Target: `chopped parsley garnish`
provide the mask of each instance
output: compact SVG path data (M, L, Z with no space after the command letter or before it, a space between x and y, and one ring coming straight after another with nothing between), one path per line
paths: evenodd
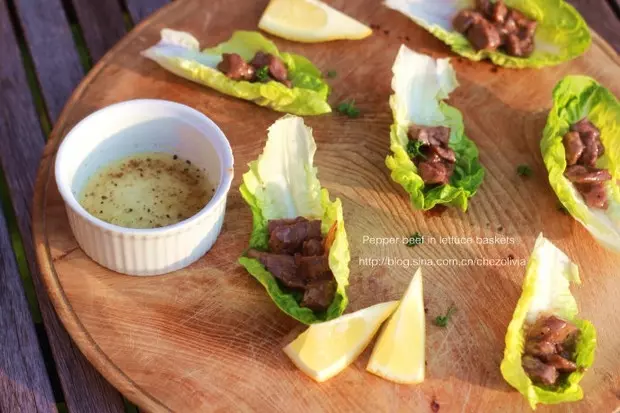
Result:
M335 78L337 76L337 72L334 70L329 70L326 75L328 79L329 78Z
M268 66L263 66L255 72L256 79L261 82L267 82L269 79L269 70Z
M408 238L406 243L405 245L409 247L412 247L423 244L424 240L423 236L418 232L416 232Z
M355 103L354 99L349 101L345 101L339 104L337 108L338 111L343 114L351 118L355 118L359 117L360 113L359 109L355 107Z
M412 159L417 157L419 156L423 158L427 157L422 153L420 149L423 145L422 141L416 140L409 140L407 144L407 153Z
M532 168L525 164L520 164L522 165L518 165L516 171L518 175L524 177L528 177L532 176L533 173Z
M456 311L456 307L454 305L450 305L445 315L441 315L436 317L434 321L434 324L439 327L446 327L451 317L454 313Z

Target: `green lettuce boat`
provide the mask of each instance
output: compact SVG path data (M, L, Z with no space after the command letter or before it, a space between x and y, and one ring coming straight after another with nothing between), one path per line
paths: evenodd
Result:
M577 303L570 291L570 283L580 284L578 268L568 257L541 234L538 238L531 256L527 265L522 294L519 300L508 328L505 340L506 345L503 360L501 364L501 372L505 380L525 397L534 410L538 404L554 404L579 400L583 398L583 391L579 384L587 369L593 364L596 345L596 332L594 326L588 321L579 319ZM540 314L553 315L573 323L581 330L575 349L577 370L569 375L556 387L547 387L534 384L522 367L522 357L524 352L526 328L536 320Z
M465 136L462 116L459 110L443 102L458 85L455 73L448 59L435 60L428 56L414 52L402 44L392 68L393 74L392 87L394 94L389 98L394 121L391 127L390 136L390 147L392 154L387 156L386 165L391 171L391 178L401 185L409 195L413 208L420 210L428 210L438 205L455 206L466 212L469 198L475 195L484 178L485 173L478 159L478 150L475 144ZM418 173L416 166L407 151L408 139L407 132L411 124L430 126L445 126L451 128L449 146L456 153L456 165L449 184L437 186L427 186Z
M580 14L570 5L563 0L505 0L506 5L519 11L538 22L535 38L535 49L531 56L526 58L510 56L500 51L475 50L465 36L455 30L452 25L452 19L461 10L475 7L475 0L386 0L385 5L404 14L452 48L455 53L474 61L489 59L497 65L512 68L537 68L556 65L573 59L584 53L591 43L591 36L588 26Z
M557 84L553 92L553 106L550 112L540 145L543 158L549 174L549 181L558 198L569 213L577 220L604 246L616 252L620 252L620 188L618 184L620 177L620 104L617 98L608 90L591 78L584 76L568 76ZM574 186L564 175L566 167L565 149L563 143L563 137L572 125L586 116L601 132L601 140L605 148L605 154L597 161L597 167L608 170L613 178L606 183L606 191L609 202L608 208L604 210L589 207Z
M257 32L245 31L236 31L229 40L215 47L201 51L198 40L189 33L165 29L161 33L161 42L142 52L144 56L155 61L164 68L179 76L214 89L225 94L253 102L258 105L268 107L276 111L300 115L317 115L331 112L331 108L327 102L329 87L323 78L321 71L303 56L280 52L275 44ZM282 59L288 70L292 84L291 88L273 80L265 83L232 80L215 68L221 60L222 53L237 53L246 60L250 60L259 51L272 54Z
M333 301L326 311L316 313L299 305L300 298L295 292L282 289L272 274L256 259L245 257L239 259L240 264L244 266L250 274L260 282L274 302L283 312L303 323L310 324L335 318L342 314L348 303L346 288L348 284L350 253L343 217L342 205L340 200L331 201L327 189L321 188L313 162L316 146L311 129L304 124L303 119L295 116L287 115L274 123L269 129L268 137L263 153L254 161L249 164L250 170L243 175L243 182L240 188L241 195L251 208L253 219L253 227L249 247L261 250L267 250L269 236L267 224L270 219L294 218L299 216L322 220L322 232L324 236L336 224L335 239L329 251L329 265L337 284L337 290Z

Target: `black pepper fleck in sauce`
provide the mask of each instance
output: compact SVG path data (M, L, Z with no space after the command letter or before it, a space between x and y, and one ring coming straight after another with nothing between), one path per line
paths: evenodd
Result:
M150 152L131 156L111 163L95 173L87 182L79 198L81 204L91 214L107 222L130 228L153 228L171 225L195 214L207 204L212 196L214 188L204 170L194 165L188 160L182 159L177 155ZM167 202L162 202L160 198Z

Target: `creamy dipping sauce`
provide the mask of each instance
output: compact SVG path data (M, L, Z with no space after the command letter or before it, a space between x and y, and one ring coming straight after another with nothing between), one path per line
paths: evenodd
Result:
M213 195L214 189L204 170L175 155L159 152L150 152L131 155L104 166L89 178L78 198L80 204L92 215L111 224L129 228L156 228L175 224L194 215L208 203Z

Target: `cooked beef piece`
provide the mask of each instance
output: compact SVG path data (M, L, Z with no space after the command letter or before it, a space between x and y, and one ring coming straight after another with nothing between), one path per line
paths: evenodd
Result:
M544 360L546 364L555 368L560 372L564 373L568 373L572 372L576 370L576 365L574 362L567 359L557 354L552 354L545 358Z
M295 254L293 253L300 252L304 241L315 238L320 240L321 236L321 220L314 220L310 221L306 220L287 225L278 226L271 232L268 244L271 252L278 253Z
M557 350L557 348L555 344L548 341L539 341L527 340L525 346L525 354L527 354L541 358L555 354Z
M507 54L514 56L521 57L528 57L532 53L534 49L534 45L530 38L522 39L516 34L510 33L505 36L504 44L503 47Z
M528 18L517 10L509 8L502 0L492 2L488 0L476 0L476 10L468 9L460 11L453 19L453 27L459 32L465 35L476 50L495 50L500 47L508 54L520 57L526 57L532 54L534 50L534 36L537 26L537 22Z
M493 5L491 1L489 0L476 0L475 2L477 11L478 11L483 14L486 18L489 18L492 14L493 9Z
M493 24L484 19L479 21L474 22L469 29L466 34L474 49L479 50L495 50L500 46L501 42L500 34Z
M298 276L308 282L311 281L328 278L333 278L333 275L331 274L328 260L328 256L324 255L314 256L303 256L299 254L294 256L298 269Z
M301 307L306 307L314 311L322 311L327 309L332 302L334 298L337 286L335 281L333 278L329 280L319 280L308 283L302 300L300 304Z
M607 181L611 179L611 174L607 170L595 168L587 166L577 165L573 165L567 167L565 171L565 175L567 179L574 183L588 183L603 182Z
M302 255L307 256L316 256L324 254L324 249L323 242L318 239L310 239L303 242L302 248Z
M441 185L448 184L451 176L452 171L449 165L443 162L436 162L424 160L418 163L418 169L419 173L425 184L439 184Z
M590 131L580 133L580 136L584 145L584 150L579 163L583 165L594 167L600 155L599 152L600 146L600 139L595 133Z
M251 60L250 64L257 70L263 67L267 66L269 71L270 76L277 81L284 83L288 83L288 71L282 60L275 56L274 55L262 52L257 52L253 59Z
M559 374L556 368L546 364L539 359L531 356L526 355L522 357L522 365L526 373L533 382L546 385L554 385L559 376Z
M430 151L435 153L436 154L442 159L450 163L455 163L456 161L456 156L454 150L448 147L435 146L431 146Z
M453 26L458 32L462 33L466 33L473 23L482 20L483 16L479 13L473 10L462 10L454 17L453 22Z
M580 134L584 134L589 132L593 133L595 138L600 138L600 132L598 128L586 118L584 118L572 125L570 128L571 131L574 131Z
M268 223L268 232L271 234L277 227L286 226L294 224L298 222L306 222L309 220L304 217L295 217L297 218L289 219L279 219L269 220Z
M583 152L585 147L580 137L579 133L572 131L567 133L563 138L563 142L565 149L567 165L574 165L577 163Z
M450 128L442 126L434 126L436 127L411 125L408 131L408 138L415 141L421 141L423 145L440 146L447 146L449 141L450 133Z
M587 205L593 208L604 209L608 209L608 199L604 183L600 182L594 182L596 183L585 184L581 184L575 183L575 187L577 190L583 197Z
M235 80L245 80L249 81L253 79L254 75L254 68L245 61L239 54L233 53L224 53L222 56L222 61L217 65L217 69L224 73L228 78Z
M529 331L527 335L527 340L547 341L554 343L561 343L578 330L578 328L573 324L557 317L553 315L546 317L540 317L534 324Z
M258 259L265 268L276 278L281 281L284 286L295 289L301 289L305 288L306 284L305 280L299 275L297 270L298 268L294 257L290 255L277 254L264 252L253 249L247 251L247 257Z
M490 5L489 9L490 15L487 17L493 22L499 23L503 23L507 16L508 12L508 8L502 0L500 0Z

